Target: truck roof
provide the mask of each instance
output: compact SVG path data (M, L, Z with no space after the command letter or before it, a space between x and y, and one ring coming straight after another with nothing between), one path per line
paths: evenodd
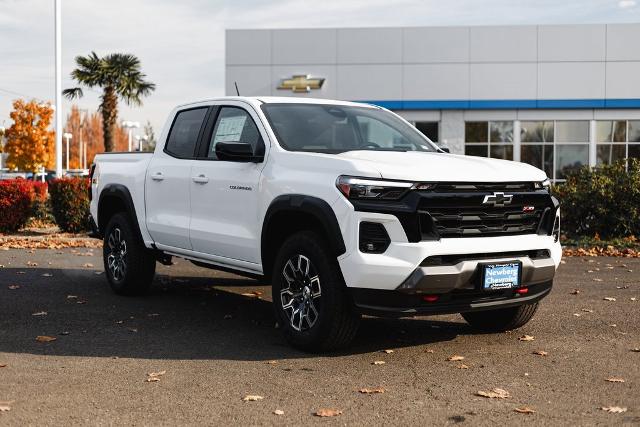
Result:
M380 108L369 104L338 100L302 97L293 97L261 96L252 97L246 96L224 96L226 97L221 97L206 99L198 101L182 104L177 107L180 108L198 104L200 105L208 102L225 101L231 101L231 100L248 102L253 105L257 106L264 103L292 103L315 104L324 104L367 107L376 108Z

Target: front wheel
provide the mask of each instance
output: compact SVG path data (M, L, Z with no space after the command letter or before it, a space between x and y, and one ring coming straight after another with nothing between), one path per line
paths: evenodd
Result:
M356 334L359 324L360 316L356 311L348 293L335 258L330 253L320 236L310 231L303 231L295 234L288 238L278 252L274 266L272 282L273 300L277 318L289 343L295 347L307 351L317 352L335 350L349 344Z
M533 317L538 307L538 303L525 304L515 307L501 309L462 313L463 318L473 327L484 332L498 332L515 329L523 326L529 322Z
M106 276L112 289L116 294L125 295L136 295L145 293L151 285L155 272L156 261L153 255L135 233L128 215L124 213L116 213L110 220L105 229L103 247L103 259Z

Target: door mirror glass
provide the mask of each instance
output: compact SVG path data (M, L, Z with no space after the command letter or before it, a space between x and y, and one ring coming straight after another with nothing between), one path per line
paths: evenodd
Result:
M215 152L217 159L225 161L248 162L255 162L263 160L261 156L254 156L252 144L242 142L218 142L215 146Z

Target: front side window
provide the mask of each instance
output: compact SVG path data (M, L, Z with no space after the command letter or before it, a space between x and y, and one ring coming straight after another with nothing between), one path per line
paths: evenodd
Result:
M251 145L255 154L263 142L259 131L255 123L247 111L241 108L235 107L222 107L218 115L209 146L207 158L213 159L217 158L215 153L216 145L221 142L232 142L245 143Z
M168 137L165 149L169 154L179 158L193 158L196 145L201 128L208 109L208 107L180 111L175 118Z
M273 103L275 104L263 104L262 108L282 147L289 151L303 151L335 154L356 150L387 151L423 151L434 152L438 149L415 128L388 112L375 108L321 104Z

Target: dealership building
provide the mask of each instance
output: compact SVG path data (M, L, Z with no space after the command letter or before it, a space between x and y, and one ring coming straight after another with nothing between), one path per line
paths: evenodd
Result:
M236 95L235 83L243 96L295 96L360 101L385 107L401 115L434 141L449 148L454 153L492 157L526 162L542 169L555 180L562 180L568 170L580 165L598 165L630 157L640 157L640 24L615 24L611 25L566 25L374 28L258 30L226 30L226 94Z

